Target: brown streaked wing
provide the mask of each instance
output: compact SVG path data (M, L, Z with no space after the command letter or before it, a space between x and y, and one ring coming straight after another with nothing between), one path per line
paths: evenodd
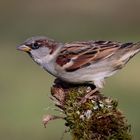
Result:
M60 54L57 58L56 63L62 67L63 67L68 63L72 61L74 63L70 63L73 64L65 68L67 72L71 72L84 67L91 64L92 63L97 62L98 60L106 58L112 54L121 47L122 44L117 42L105 41L90 41L88 42L79 42L67 44L65 44L65 46L60 53Z

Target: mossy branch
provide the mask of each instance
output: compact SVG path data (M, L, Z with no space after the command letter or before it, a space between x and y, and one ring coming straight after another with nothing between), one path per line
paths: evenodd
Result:
M57 79L51 90L52 98L56 106L60 108L63 112L65 116L63 119L66 121L65 125L70 128L70 132L72 135L72 140L131 140L130 127L127 123L126 119L120 110L117 109L118 103L117 101L110 98L111 97L106 97L98 91L97 92L93 94L92 98L86 100L86 102L79 104L80 100L89 92L95 88L94 86L88 85L72 85L61 81ZM51 118L60 118L55 116Z

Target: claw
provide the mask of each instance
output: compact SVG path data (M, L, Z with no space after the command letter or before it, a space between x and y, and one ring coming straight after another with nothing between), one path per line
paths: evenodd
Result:
M95 89L91 91L84 96L79 103L79 105L80 105L86 102L88 98L89 99L91 99L95 96L92 94L94 94L98 91L100 90L97 88L95 88ZM93 95L93 96L92 97L92 95Z

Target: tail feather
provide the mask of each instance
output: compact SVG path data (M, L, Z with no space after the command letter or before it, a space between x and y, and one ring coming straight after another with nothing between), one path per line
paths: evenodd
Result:
M140 42L136 42L138 43L134 43L132 46L133 49L136 50L140 50Z
M130 45L130 44L126 47L123 49L122 50L122 54L123 54L121 58L120 59L121 61L128 62L130 59L131 58L136 55L136 54L140 52L140 42L136 42L138 43L134 43Z
M117 63L115 63L115 68L116 70L121 69L125 66L123 65L126 65L130 59L136 55L136 54L140 52L140 42L136 42L138 43L134 43L130 45L130 44L120 49L119 54L120 55L116 54L118 55L116 56L120 56L115 58L117 59Z
M130 43L132 44L129 43L123 44L120 50L120 56L119 61L126 63L134 56L139 52L140 52L140 42L136 42L138 43Z
M138 43L135 43L131 46L130 53L133 55L129 57L132 57L138 53L140 52L140 42L136 42Z

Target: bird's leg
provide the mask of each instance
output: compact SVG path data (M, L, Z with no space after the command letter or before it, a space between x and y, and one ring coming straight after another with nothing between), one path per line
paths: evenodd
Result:
M81 104L86 102L88 100L86 99L91 99L95 96L93 94L97 92L98 91L100 90L96 87L94 90L92 90L85 95L81 100L79 103L81 106ZM92 97L92 95L93 95L93 96Z

